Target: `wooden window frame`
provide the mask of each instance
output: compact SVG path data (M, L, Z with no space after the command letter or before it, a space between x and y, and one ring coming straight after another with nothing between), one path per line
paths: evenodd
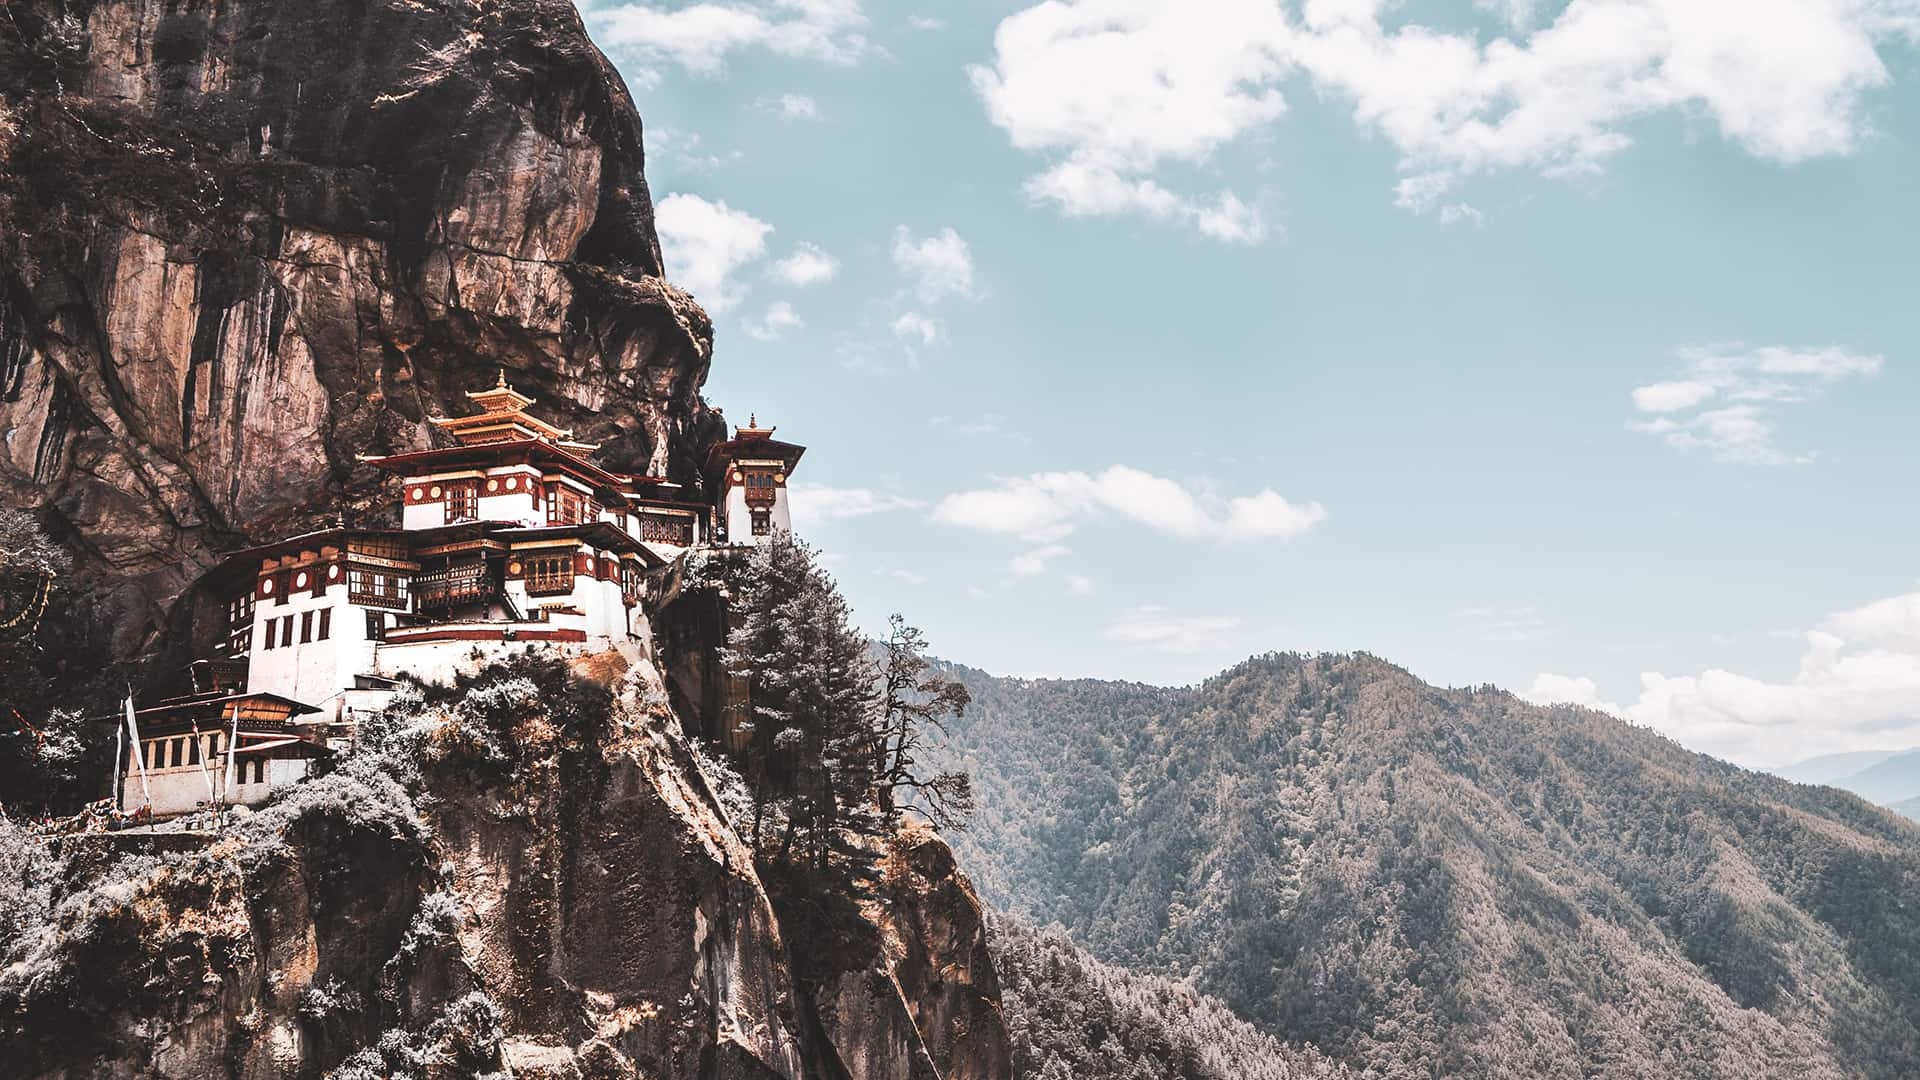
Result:
M574 552L557 554L526 555L521 558L523 568L522 579L528 596L546 596L571 595L575 588L576 564Z

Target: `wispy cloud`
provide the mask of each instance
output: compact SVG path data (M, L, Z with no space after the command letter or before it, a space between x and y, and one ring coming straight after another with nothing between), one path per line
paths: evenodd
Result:
M839 268L839 261L815 244L801 241L791 254L774 262L769 271L777 278L793 286L802 287L825 283L833 279Z
M964 419L941 415L930 418L929 425L936 429L967 438L1003 440L1022 443L1031 442L1030 437L1009 427L1007 417L997 413L986 413L970 419Z
M776 301L770 305L760 320L747 322L743 327L750 336L762 341L776 341L781 339L787 331L803 328L805 323L788 301Z
M1320 502L1293 503L1270 489L1252 495L1224 500L1200 498L1178 482L1127 466L1114 465L1096 474L1076 471L1039 473L1006 479L994 487L951 493L935 505L934 520L981 531L1021 536L1037 542L1053 542L1070 533L1078 522L1098 514L1117 514L1173 536L1239 541L1286 540L1308 532L1328 515Z
M819 109L816 100L810 96L796 93L785 93L776 98L768 99L762 102L762 106L788 119L797 119L810 120L819 118Z
M602 1L586 7L585 16L600 45L644 63L674 63L695 74L710 75L720 73L733 53L760 48L781 56L849 66L876 50L866 33L868 22L859 0L732 0L728 2L700 2L671 7L649 3L610 3Z
M1109 639L1174 654L1189 654L1220 651L1232 647L1234 633L1243 623L1238 617L1215 615L1177 615L1160 606L1144 606L1135 609L1127 616L1109 627L1106 633Z
M1519 642L1535 640L1547 635L1548 625L1533 606L1505 607L1480 607L1465 608L1459 613L1481 640L1497 642Z
M916 238L906 225L895 228L892 257L896 267L912 281L915 291L924 304L934 304L948 297L971 297L974 293L974 265L968 244L952 227L946 227L926 237Z
M821 485L797 484L790 491L790 500L796 525L862 517L878 514L924 508L925 502L915 499L865 488L839 488Z
M1777 417L1783 407L1816 399L1827 385L1850 377L1875 375L1883 366L1882 356L1854 353L1838 347L1798 350L1775 346L1750 349L1736 345L1687 347L1677 351L1684 367L1674 378L1633 388L1630 398L1639 415L1627 422L1630 430L1655 435L1679 450L1702 450L1720 462L1756 465L1804 464L1813 460L1813 453L1784 451L1776 442Z
M1045 572L1049 562L1071 553L1071 549L1065 546L1056 544L1042 546L1016 555L1011 561L1009 569L1015 576L1034 576Z

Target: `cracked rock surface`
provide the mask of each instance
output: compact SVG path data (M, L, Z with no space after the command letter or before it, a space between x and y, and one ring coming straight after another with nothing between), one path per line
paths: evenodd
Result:
M220 550L347 518L371 523L380 511L379 479L355 457L430 446L429 416L463 411L464 391L491 384L502 366L548 418L603 446L604 465L695 482L695 463L722 423L699 399L711 353L712 325L694 300L665 280L643 168L640 120L618 75L592 44L568 0L226 0L12 0L0 18L0 502L43 509L80 553L94 621L117 659L154 653L166 628L191 621L182 595Z

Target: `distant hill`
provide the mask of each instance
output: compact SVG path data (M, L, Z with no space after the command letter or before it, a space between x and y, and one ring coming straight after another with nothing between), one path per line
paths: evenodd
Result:
M1920 820L1920 797L1915 797L1891 804L1888 808L1909 818Z
M1886 805L1920 796L1920 750L1909 750L1889 757L1831 782L1835 786L1843 788L1871 801Z
M1056 921L1101 960L1191 981L1287 1044L1308 1043L1379 1077L1907 1078L1920 1070L1920 828L1844 793L1738 769L1594 711L1532 705L1498 689L1438 689L1375 657L1267 655L1185 690L1090 680L1009 680L958 668L977 699L944 752L974 773L982 809L957 846L976 883L996 905L1042 925Z
M1868 751L1822 755L1774 771L1776 775L1801 783L1828 785L1852 792L1870 801L1891 807L1903 801L1920 798L1920 748L1903 750Z
M1815 756L1791 765L1769 770L1782 778L1805 784L1834 784L1844 778L1881 762L1903 751L1896 750L1871 750L1838 753Z

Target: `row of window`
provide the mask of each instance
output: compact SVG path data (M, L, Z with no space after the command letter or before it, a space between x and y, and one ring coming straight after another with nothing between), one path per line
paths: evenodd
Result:
M202 743L205 744L205 761L217 770L224 769L224 763L218 760L224 735L216 731L198 736L180 736L167 739L144 740L144 767L150 771L198 765L202 762ZM262 754L236 762L235 784L264 783L267 778L267 758ZM143 764L129 747L126 769L135 773Z
M554 595L571 593L574 587L575 569L575 559L573 554L527 557L522 562L526 592L530 595Z
M330 636L332 608L324 608L299 614L299 643L304 644L316 640L327 640ZM289 614L281 617L268 619L265 624L262 649L266 650L293 645L295 615Z
M204 742L206 758L210 761L217 757L224 737L221 732L205 733L197 738L190 736L180 736L169 739L143 740L146 767L153 770L197 764L202 760L200 743ZM138 765L129 747L127 767L132 770Z

